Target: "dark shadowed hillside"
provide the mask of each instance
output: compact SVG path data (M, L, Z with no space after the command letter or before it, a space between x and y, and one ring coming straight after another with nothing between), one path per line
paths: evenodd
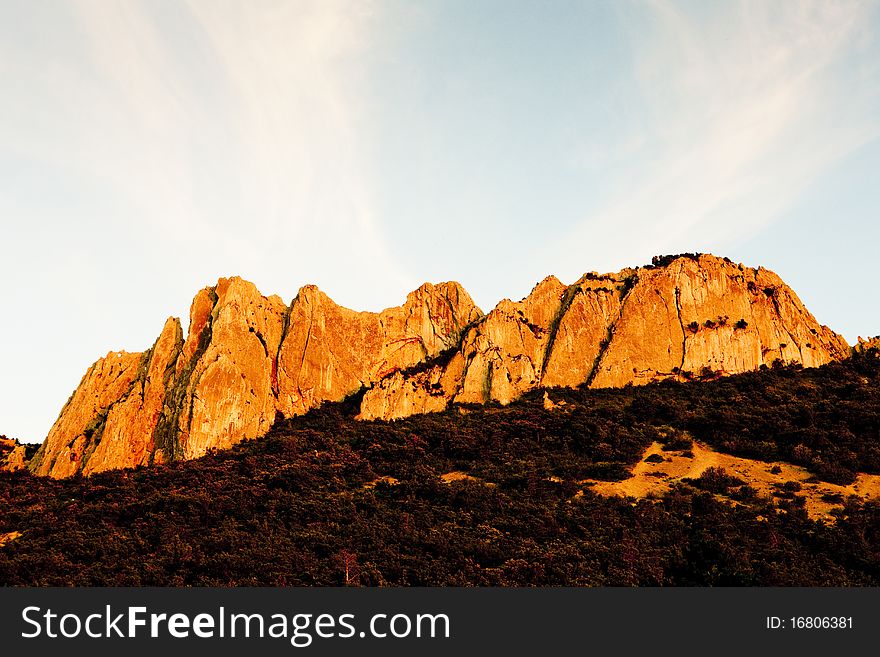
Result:
M196 460L55 481L21 472L0 475L0 537L11 536L0 549L0 584L20 585L880 585L880 506L874 501L840 499L831 521L809 520L798 484L780 488L778 496L755 495L746 482L716 469L686 483L676 483L667 494L637 500L595 495L588 480L624 480L652 442L686 453L693 438L725 454L805 466L819 482L850 484L858 472L880 473L880 359L873 351L815 369L779 368L713 380L610 389L551 389L552 411L545 408L544 391L533 391L509 406L466 406L391 422L354 421L358 400L325 406L302 417L277 423L267 436Z

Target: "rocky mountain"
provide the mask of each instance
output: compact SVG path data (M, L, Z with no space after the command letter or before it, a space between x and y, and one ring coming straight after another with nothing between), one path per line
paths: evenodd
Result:
M643 586L880 586L880 352L868 353L815 368L777 367L694 383L663 382L620 389L577 387L530 391L506 406L471 406L381 423L356 421L354 400L324 404L306 417L276 421L265 437L179 464L55 480L18 473L0 474L0 582L6 586Z
M376 313L356 312L338 306L314 286L305 286L288 307L278 296L264 297L253 284L231 277L199 292L192 301L188 334L184 340L179 319L169 318L155 344L144 353L111 352L88 370L28 467L36 474L63 477L201 456L211 449L222 448L265 434L277 417L298 415L326 401L342 399L379 380L387 372L408 368L458 344L463 328L483 315L458 283L426 284L408 295L405 304Z
M448 360L410 374L399 372L380 380L363 397L361 418L396 419L413 413L442 410L452 403L508 402L536 387L568 387L586 384L595 388L642 384L665 378L688 379L695 375L740 373L775 363L798 363L811 367L847 357L851 351L842 337L816 322L795 294L776 274L763 268L752 269L708 254L655 259L653 266L600 275L592 272L568 287L551 277L543 281L521 302L505 300L466 332L459 348Z
M238 278L224 279L198 293L192 303L188 333L184 340L179 320L169 318L155 344L144 353L111 352L88 370L29 466L36 474L61 477L198 456L266 433L277 418L302 414L326 401L338 401L364 389L360 419L391 419L444 409L452 403L510 402L536 387L616 387L661 379L739 373L780 362L815 366L848 357L850 350L843 338L818 323L780 278L764 268L752 269L708 254L656 258L653 265L609 274L589 273L568 287L553 276L543 280L522 302L504 300L485 316L458 283L426 284L409 294L404 305L377 313L357 312L340 307L314 286L305 286L288 306L278 296L263 297L253 285Z

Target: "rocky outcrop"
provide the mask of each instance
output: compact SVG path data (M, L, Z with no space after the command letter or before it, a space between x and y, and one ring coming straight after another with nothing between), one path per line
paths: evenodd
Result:
M853 348L854 353L864 354L873 351L880 353L880 335L866 340L859 336L857 343Z
M426 284L409 294L404 304L378 313L352 311L337 305L315 286L305 286L288 306L278 296L264 297L254 285L238 278L223 279L194 296L186 339L178 319L169 318L153 346L144 353L111 352L88 370L28 467L37 474L61 477L196 457L266 433L276 418L293 416L364 390L359 417L390 419L446 409L451 403L508 403L536 387L578 386L605 387L742 372L779 362L815 366L850 355L844 339L817 323L790 288L769 270L748 268L708 254L658 258L653 265L604 275L589 273L570 286L548 276L521 302L504 300L484 316L458 283Z
M314 286L304 287L288 307L278 296L263 297L253 284L231 277L199 292L192 302L187 336L184 340L179 320L170 317L153 346L144 353L111 352L88 370L28 467L37 474L59 477L196 457L266 433L276 418L301 414L326 401L338 401L390 373L411 367L459 344L464 327L483 315L457 283L427 284L410 294L403 305L377 313L353 312L335 304Z
M26 449L25 445L20 443L16 440L0 436L0 472L14 472L26 468Z
M520 303L505 300L466 333L459 350L445 361L406 375L402 372L383 379L364 394L360 418L394 419L418 412L443 410L451 403L507 403L531 388L588 384L593 387L615 387L670 378L687 379L697 375L721 375L748 371L777 362L814 366L846 357L850 351L843 338L817 322L787 285L775 274L763 268L753 269L708 254L657 259L653 266L604 275L588 274L567 288L553 278L544 280Z
M597 365L590 382L596 387L620 386L629 383L642 383L669 376L685 376L689 372L698 373L705 369L722 374L750 371L775 362L798 363L811 367L845 357L849 350L843 338L817 323L792 290L775 274L763 268L752 269L710 256L679 258L665 266L639 272L617 320L611 328L612 336Z
M444 283L439 285L426 284L409 294L405 304L376 313L351 311L336 304L314 286L305 286L293 301L287 331L278 357L277 380L278 408L285 417L301 414L327 400L339 400L395 372L411 367L459 344L462 329L479 318L482 314L458 283Z
M150 350L141 357L138 372L127 393L109 406L103 419L89 438L94 448L89 457L84 460L81 468L85 474L106 470L149 464L154 454L153 433L158 419L162 413L166 390L183 343L180 321L171 317L165 324L159 338Z
M29 464L30 469L37 474L58 477L70 476L81 470L92 454L100 439L108 415L113 406L128 395L139 373L141 364L146 354L122 352L111 352L91 366L82 379L79 386L67 402L45 440Z
M533 387L540 381L544 359L551 337L551 325L561 303L565 286L553 276L538 284L529 296L517 303L504 299L482 320L466 334L458 357L453 358L452 369L461 368L460 384L455 396L458 401L465 403L482 403L490 399L507 403Z
M252 284L237 278L221 280L213 290L214 304L210 314L202 326L196 325L196 333L191 332L187 340L192 346L193 357L178 363L176 369L184 373L175 383L183 392L182 403L173 404L165 419L166 434L161 458L192 458L203 455L211 448L227 448L243 439L249 439L264 434L275 420L276 406L272 383L272 376L288 310L280 297L263 297Z
M428 367L409 372L399 371L387 376L365 394L360 417L366 419L403 417L411 414L442 410L453 400L462 403L482 403L491 399L507 403L536 385L542 374L542 367L551 337L553 320L563 299L566 287L554 277L549 277L537 285L529 296L517 303L505 300L467 331L457 351Z

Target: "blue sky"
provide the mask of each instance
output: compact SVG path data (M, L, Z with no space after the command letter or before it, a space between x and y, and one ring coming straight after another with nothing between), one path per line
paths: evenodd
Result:
M0 215L2 226L0 354L0 433L40 441L87 367L110 349L147 349L170 314L185 318L194 292L224 275L240 275L289 301L303 283L316 283L344 306L374 310L398 304L423 281L459 280L485 310L504 297L520 298L548 273L570 282L586 271L609 271L647 262L653 254L703 250L775 270L793 286L818 318L848 338L880 333L875 247L880 241L880 2L552 2L476 1L414 2L4 0L0 5Z

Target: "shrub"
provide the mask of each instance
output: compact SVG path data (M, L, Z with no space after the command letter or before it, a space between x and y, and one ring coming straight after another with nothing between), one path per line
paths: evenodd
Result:
M730 496L737 501L751 501L756 499L758 491L753 487L747 484L745 484L730 493Z
M687 482L696 487L709 492L718 493L726 493L729 488L744 485L744 481L730 474L722 467L713 466L708 468L696 479L688 479Z
M693 441L686 433L678 431L671 431L667 436L660 441L663 446L663 451L681 451L692 450L693 446Z

